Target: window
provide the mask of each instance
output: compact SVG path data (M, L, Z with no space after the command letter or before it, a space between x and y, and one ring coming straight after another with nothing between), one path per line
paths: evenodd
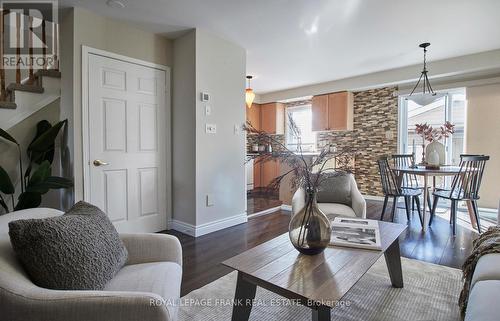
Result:
M287 107L286 110L287 117L286 136L286 144L288 149L296 151L298 148L298 143L299 139L293 135L289 129L289 118L292 118L295 123L300 130L300 138L302 145L302 151L315 151L316 147L316 133L312 131L312 114L311 105L305 105L301 106Z
M445 121L449 121L455 124L455 134L441 142L445 145L446 155L446 164L450 164L457 165L460 160L460 154L463 154L464 146L465 108L466 109L465 88L449 90L446 95L434 102L425 106L421 106L410 100L406 100L405 97L400 97L399 130L399 151L402 153L412 153L413 145L415 141L415 154L417 163L421 161L422 149L422 138L415 133L415 124L423 123L427 123L435 128L440 127Z

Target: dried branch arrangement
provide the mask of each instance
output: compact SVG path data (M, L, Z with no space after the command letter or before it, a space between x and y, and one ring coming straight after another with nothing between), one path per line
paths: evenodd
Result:
M448 138L452 134L455 132L455 125L448 121L446 121L443 125L438 128L434 128L426 123L420 124L416 124L415 132L422 137L423 141L433 142L438 141L444 138Z
M350 147L344 148L338 148L333 145L326 145L312 158L308 157L306 152L303 151L300 132L300 129L293 120L292 117L288 117L288 128L289 132L297 141L297 151L290 150L286 145L274 136L252 126L248 121L244 127L247 134L256 135L259 142L263 144L270 144L279 148L273 148L273 152L260 153L255 155L248 156L248 160L253 159L257 163L261 163L274 160L287 165L290 169L273 179L267 188L270 192L274 192L278 190L285 177L291 175L291 185L292 189L303 188L307 191L316 191L318 187L324 178L326 173L331 176L337 173L351 173L354 171L352 161L355 155L354 149ZM331 160L335 160L335 166L330 168L329 164Z

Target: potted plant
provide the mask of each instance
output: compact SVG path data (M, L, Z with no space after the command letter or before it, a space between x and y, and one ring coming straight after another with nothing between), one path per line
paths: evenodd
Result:
M307 157L302 148L300 130L290 116L289 118L289 132L297 139L297 150L291 150L282 142L274 136L255 128L248 122L245 126L247 133L255 135L261 144L273 146L272 152L266 152L251 155L248 159L254 159L255 163L264 162L275 160L287 165L288 170L273 179L267 188L268 193L275 193L279 188L285 177L291 176L291 189L303 188L306 192L306 201L304 207L292 216L289 226L289 236L293 245L299 252L310 255L321 253L329 245L331 234L330 221L319 208L316 202L316 194L323 179L328 175L338 175L353 172L351 159L355 154L352 148L337 148L331 145L324 146L314 158ZM329 160L336 160L334 168L328 166Z
M50 189L58 189L69 188L73 186L72 181L64 178L51 175L52 169L51 165L54 157L55 147L55 140L60 131L68 121L66 120L61 121L52 126L48 121L44 120L37 123L36 133L34 138L27 149L28 167L23 171L23 164L21 147L17 140L4 130L0 128L0 137L17 146L19 154L19 194L16 201L15 197L16 191L13 181L9 176L6 170L0 165L0 207L6 212L37 207L41 204L42 199L42 195L46 194Z

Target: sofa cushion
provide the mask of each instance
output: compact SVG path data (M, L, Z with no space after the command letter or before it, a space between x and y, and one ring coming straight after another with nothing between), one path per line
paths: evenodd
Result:
M160 295L166 301L161 303L165 305L171 317L170 320L176 320L182 275L182 269L179 264L171 262L156 262L154 263L145 263L129 265L122 268L106 286L104 290L111 291L121 291L144 292L148 292Z
M318 206L321 211L331 220L338 216L352 217L356 217L356 215L352 208L343 204L333 203L318 203Z
M498 298L498 294L500 287L500 280L490 280L486 281L477 281L469 295L466 313L465 317L465 321L495 321L499 320L500 312L500 306Z
M33 282L40 287L62 290L102 290L105 285L127 261L127 251L114 227L105 214L95 206L83 202L79 202L65 214L61 216L39 219L30 219L13 221L9 222L9 234L13 249Z
M474 272L470 286L471 290L473 288L475 283L479 281L490 280L500 280L500 255L496 253L494 254L488 254L484 255L479 259L475 268Z
M350 207L352 202L351 195L351 179L350 174L327 173L321 182L318 188L317 197L317 201L320 203L337 203L346 205Z

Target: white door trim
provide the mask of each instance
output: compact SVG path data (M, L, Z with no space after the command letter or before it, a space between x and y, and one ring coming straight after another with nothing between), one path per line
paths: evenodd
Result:
M165 123L167 127L166 134L166 151L165 168L167 184L166 189L167 193L166 197L167 223L172 219L172 187L171 179L172 175L171 160L171 132L170 128L171 122L171 86L170 82L171 76L171 71L170 67L137 59L114 53L82 45L82 64L81 68L82 82L82 86L81 90L82 94L82 147L83 169L83 200L89 201L90 176L89 139L88 125L89 121L89 106L88 97L89 89L88 76L89 54L97 55L122 61L156 69L164 71L166 77L165 82L166 86L165 91L165 112L166 116Z

